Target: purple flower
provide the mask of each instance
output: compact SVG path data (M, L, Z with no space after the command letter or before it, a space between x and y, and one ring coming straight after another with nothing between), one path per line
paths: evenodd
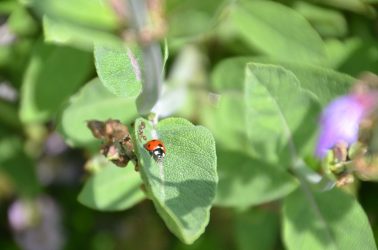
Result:
M358 140L359 126L362 120L369 114L376 103L376 93L372 94L364 93L366 94L352 94L340 97L332 101L323 111L320 121L320 131L315 154L320 158L325 157L329 149L331 149L338 143L344 142L350 145Z
M63 248L64 238L61 220L61 213L59 208L53 199L47 196L42 196L32 200L17 200L11 204L8 210L8 218L10 227L13 233L13 237L22 250L59 250Z

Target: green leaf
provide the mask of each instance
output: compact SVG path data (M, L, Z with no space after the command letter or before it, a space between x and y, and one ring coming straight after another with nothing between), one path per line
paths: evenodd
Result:
M352 11L358 13L369 15L369 16L374 17L376 13L376 12L372 6L368 5L368 0L345 0L341 1L337 0L311 0L314 2L318 4L322 4L330 6L335 8L339 8L339 9Z
M0 13L3 14L8 14L10 13L18 7L19 7L19 3L17 1L9 0L4 0L0 2Z
M347 23L344 17L341 12L326 8L324 8L304 2L296 2L295 9L304 16L321 35L327 37L341 37L346 35L347 31Z
M108 211L115 211L124 210L130 208L145 198L143 191L141 189L142 181L139 174L133 168L132 164L128 164L126 167L122 168L116 166L102 156L99 156L91 160L89 164L101 170L94 173L86 182L77 199L84 205L97 210Z
M26 123L33 122L44 122L51 118L53 114L57 111L66 99L76 91L86 80L92 70L92 59L90 54L73 48L56 46L39 43L36 48L29 63L23 82L21 92L21 100L20 117L22 121Z
M348 93L353 84L356 82L356 79L346 74L340 73L331 69L299 63L279 61L275 62L271 60L261 60L262 62L267 63L275 63L281 65L286 69L294 73L296 77L300 82L302 88L312 92L316 96L322 107L324 107L337 96L342 95Z
M109 30L111 31L116 29L118 25L118 21L116 16L109 2L105 0L67 0L63 1L57 0L31 0L31 5L40 13L48 16L48 17L60 22L71 23L80 26L86 27L90 29Z
M285 166L292 166L298 157L313 153L313 140L317 125L317 117L320 111L319 106L312 93L306 90L302 89L298 80L293 73L277 66L257 64L248 64L246 70L245 88L246 118L246 126L247 134L253 154L260 159L275 164L279 164Z
M284 60L279 60L267 57L236 57L224 60L217 65L216 66L212 73L212 86L218 91L222 93L226 91L232 91L233 95L237 91L241 91L244 81L244 75L245 65L250 62L259 62L280 65L294 73L300 82L301 83L301 87L310 91L315 95L322 106L325 106L337 96L347 93L356 79L346 74L340 73L331 69L302 63L289 62Z
M281 65L294 73L301 83L301 87L310 91L316 95L317 99L324 108L327 104L338 95L346 94L356 80L350 76L325 68L303 64L295 63L264 57L236 57L224 60L217 64L212 72L211 77L212 88L220 95L220 100L214 105L208 105L201 108L201 122L212 131L217 142L225 149L248 151L248 141L244 127L245 121L245 104L243 98L243 87L245 75L244 73L246 64L252 62L275 63L273 64ZM236 110L241 112L235 112Z
M378 68L378 47L375 40L371 40L362 38L354 39L354 50L350 51L348 55L348 59L338 66L340 71L345 72L354 76L359 76L363 72L370 71L376 74L378 73L377 66Z
M305 18L292 9L271 1L254 1L252 2L240 3L236 5L231 17L240 34L245 40L265 53L279 59L289 59L295 61L321 63L325 60L325 48L323 42L317 33L305 19Z
M317 249L321 250L326 249L377 249L371 229L366 215L356 200L350 196L337 189L326 192L318 193L313 193L305 187L289 195L285 200L283 208L283 236L285 244L288 249Z
M183 46L189 42L194 38L210 30L215 25L215 16L225 1L213 0L202 1L200 0L172 0L166 2L166 8L168 23L169 23L168 36L170 40L170 48L174 49L178 47ZM182 21L183 20L191 20L190 24Z
M261 210L253 209L253 210L237 215L235 222L235 237L237 245L239 250L271 250L276 249L275 246L277 244L279 228L279 218L278 214L272 211L266 210Z
M128 47L125 45L117 46L119 47L113 46L111 47L98 44L95 47L94 52L96 69L99 77L103 84L108 88L110 92L118 96L129 97L137 96L140 92L142 87L142 75L143 71L142 60L142 51L136 46L132 47Z
M67 0L63 1L57 0L31 0L32 5L43 18L43 23L44 33L46 41L68 45L92 51L94 42L100 42L106 44L117 44L121 42L116 33L120 27L120 18L116 16L115 10L113 8L110 1L104 0Z
M97 43L105 44L109 46L119 46L122 42L120 38L113 34L100 30L88 29L88 28L68 23L53 19L47 16L43 16L43 24L44 38L46 42L61 44L79 48L87 50L91 52L93 51L94 44Z
M211 74L211 80L212 86L215 90L223 93L226 91L234 91L241 92L243 91L245 74L245 67L247 63L256 61L254 57L234 57L232 58L226 59L217 64Z
M14 10L10 16L7 21L7 25L8 25L10 30L18 37L23 36L30 36L36 34L38 31L38 25L31 15L24 7L20 6Z
M0 147L0 172L5 174L11 180L14 187L19 194L25 196L30 197L34 197L42 190L37 179L35 168L33 161L24 153L22 142L20 137L14 136L6 136L5 134L1 134Z
M136 120L135 124L136 138L138 147L137 149L141 165L141 173L149 196L152 200L158 212L170 230L185 243L190 244L196 240L204 231L209 219L211 205L215 196L216 187L218 180L216 169L216 162L215 143L211 134L206 128L199 126L195 126L186 120L178 118L171 118L160 121L155 131L149 121L140 118ZM161 163L157 163L143 147L144 143L156 136L157 133L159 140L162 140L166 148L166 155Z
M258 160L252 158L245 154L234 151L220 151L218 147L218 171L219 179L218 188L214 204L221 206L230 206L244 208L268 202L286 196L297 187L297 183L294 178L287 173L283 168L279 168Z
M13 129L21 129L22 125L19 119L17 105L1 100L0 101L0 120L3 126L5 125Z
M135 98L130 98L118 97L109 92L97 78L88 83L76 94L72 98L61 114L60 119L59 129L70 144L78 146L91 144L97 139L95 139L86 125L86 121L94 119L100 120L117 119L125 123L131 122L133 118L135 118L137 113L135 103Z
M346 74L338 72L328 68L316 66L308 64L295 62L289 62L284 60L280 60L264 57L253 58L254 62L266 63L279 65L284 67L284 68L293 72L300 82L302 88L308 90L316 95L317 99L323 107L324 107L337 96L346 94L352 86L356 81L356 79Z
M246 135L245 124L245 104L243 98L243 93L230 93L224 92L215 106L205 106L201 108L201 124L209 128L212 132L218 144L223 148L231 150L239 150L245 153L248 149L248 139Z
M341 40L335 39L329 39L325 41L326 48L328 57L329 59L327 63L331 68L338 69L347 61L349 60L349 56L359 47L361 42L361 38L357 37L352 37L350 38Z
M254 59L248 57L237 57L224 60L217 64L211 74L211 79L212 87L216 93L221 96L215 105L207 105L201 108L200 113L201 123L211 130L215 138L218 145L225 149L244 152L248 152L248 139L246 135L245 124L245 104L243 96L244 89L245 67L247 63Z

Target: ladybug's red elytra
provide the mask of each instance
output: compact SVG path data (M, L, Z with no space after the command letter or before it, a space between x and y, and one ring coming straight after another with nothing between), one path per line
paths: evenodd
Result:
M155 139L148 141L145 145L144 143L144 147L156 161L162 161L166 153L166 149L162 141Z

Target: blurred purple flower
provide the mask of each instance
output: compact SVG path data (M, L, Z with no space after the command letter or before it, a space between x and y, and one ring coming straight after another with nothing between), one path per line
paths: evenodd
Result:
M359 126L361 122L372 110L376 104L377 93L366 93L362 94L352 94L340 97L332 101L323 111L320 121L320 131L315 154L320 158L326 157L327 152L331 149L338 143L346 143L349 145L357 141L359 132Z
M37 197L35 200L17 200L10 205L8 212L8 218L10 227L12 230L14 238L22 250L59 250L63 248L64 238L62 226L60 209L53 199L47 196Z

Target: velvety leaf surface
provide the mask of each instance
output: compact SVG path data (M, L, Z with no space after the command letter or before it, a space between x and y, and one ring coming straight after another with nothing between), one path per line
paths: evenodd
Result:
M298 80L293 73L277 66L256 64L248 64L246 69L245 90L246 116L246 127L248 137L253 154L260 159L285 166L292 165L296 158L304 154L308 154L313 152L313 141L317 123L317 117L320 111L319 106L313 94L306 90L302 89Z
M149 121L140 118L135 121L135 135L138 145L138 153L141 165L141 173L149 195L162 218L170 230L184 242L190 244L202 234L209 220L210 210L215 194L218 178L216 170L216 165L215 142L210 132L204 127L192 125L189 121L178 118L171 118L160 121L155 130ZM155 161L143 146L146 142L153 138L159 138L164 144L166 148L166 155L162 162Z
M118 96L129 97L137 96L140 92L142 87L142 75L143 71L142 62L142 53L138 47L126 47L126 45L116 46L105 46L97 44L94 49L95 63L98 76L104 85L108 88L110 92Z

